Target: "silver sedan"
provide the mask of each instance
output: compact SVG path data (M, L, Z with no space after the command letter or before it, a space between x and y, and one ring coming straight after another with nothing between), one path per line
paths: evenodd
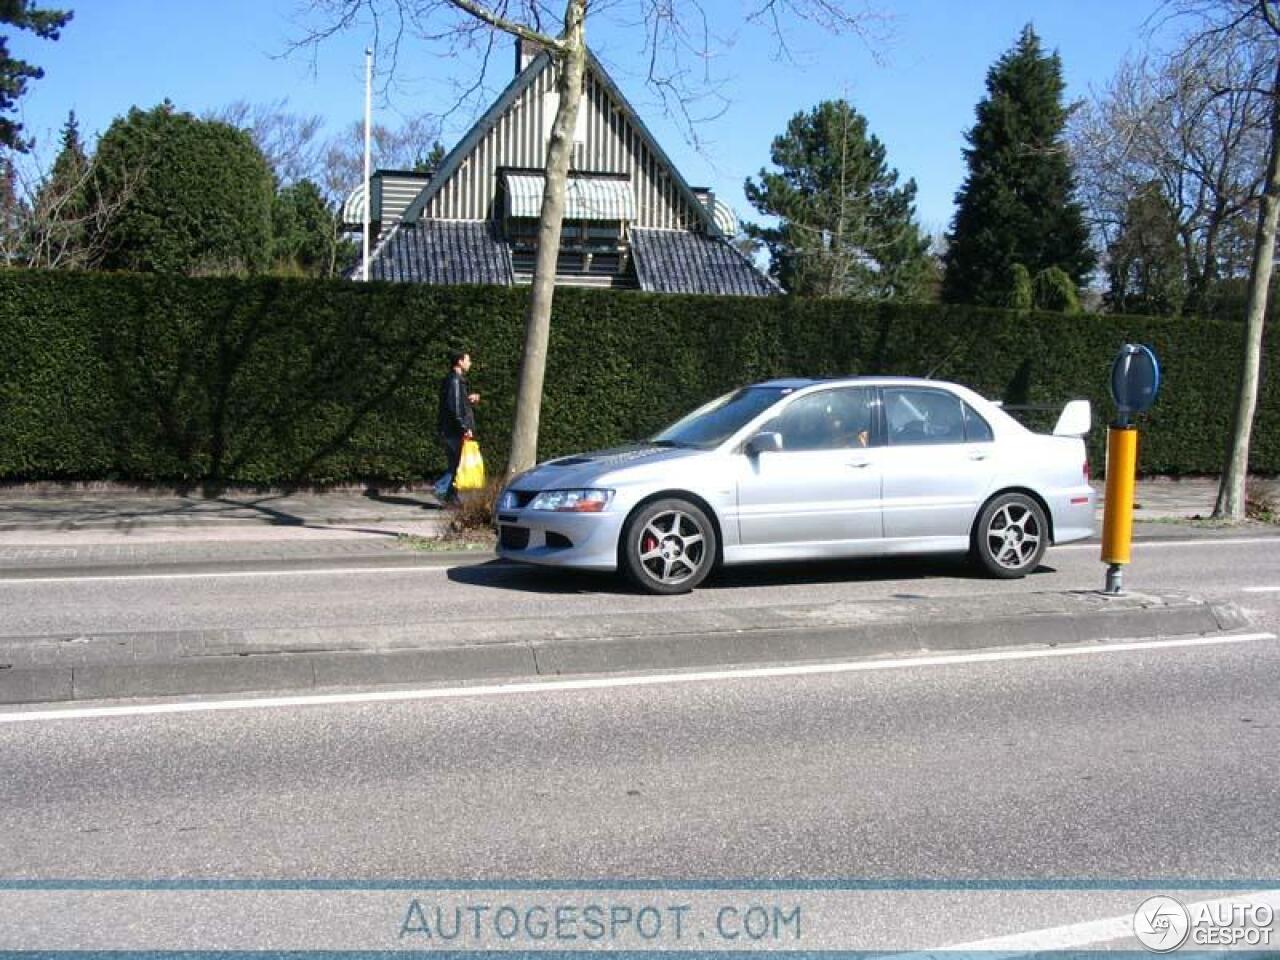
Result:
M776 380L745 387L711 401L643 443L547 461L512 480L498 502L499 555L510 560L570 568L624 572L644 590L665 594L690 591L718 566L806 559L967 552L987 575L1019 578L1037 567L1048 545L1087 538L1093 531L1095 502L1083 438L1091 423L1087 400L1068 403L1052 436L1032 433L995 404L962 386L927 379L853 378L837 380Z

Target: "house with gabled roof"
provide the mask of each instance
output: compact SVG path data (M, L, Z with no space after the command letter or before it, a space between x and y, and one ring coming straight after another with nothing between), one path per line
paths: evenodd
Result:
M671 293L764 296L780 293L779 287L728 241L738 229L735 214L708 190L689 186L595 56L588 53L585 90L576 125L557 275L557 285L597 286ZM371 279L436 284L519 284L531 281L544 182L542 170L558 98L551 56L521 40L516 45L516 75L506 89L430 175L380 169L370 178L370 211L374 241L370 264ZM362 222L366 199L361 185L344 204L344 222L354 227Z

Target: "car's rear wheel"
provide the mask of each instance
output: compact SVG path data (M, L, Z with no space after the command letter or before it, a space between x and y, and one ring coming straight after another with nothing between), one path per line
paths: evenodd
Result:
M673 498L656 501L643 507L627 522L623 533L622 556L624 570L632 581L643 590L657 594L676 594L688 592L700 584L712 570L717 553L716 532L713 524L699 507L686 500Z
M986 505L980 515L973 534L972 555L981 570L992 576L1009 579L1023 577L1038 566L1048 545L1049 531L1044 510L1036 500L1025 494L1012 492L997 496Z

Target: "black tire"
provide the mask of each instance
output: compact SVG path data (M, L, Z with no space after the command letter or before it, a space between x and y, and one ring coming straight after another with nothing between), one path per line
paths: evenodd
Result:
M712 570L718 552L715 526L701 509L685 499L671 498L647 504L635 513L625 525L620 553L624 572L633 583L646 592L667 595L687 593L699 585Z
M1049 527L1044 510L1034 498L1022 493L1011 492L999 495L986 504L979 516L972 535L971 555L980 570L990 576L1003 579L1014 579L1023 577L1037 568L1049 543Z

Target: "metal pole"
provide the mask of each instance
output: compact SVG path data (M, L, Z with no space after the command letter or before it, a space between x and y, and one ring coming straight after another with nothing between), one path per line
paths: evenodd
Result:
M362 280L366 282L370 279L370 211L372 201L370 188L371 170L371 151L372 75L373 53L372 48L365 48L365 98L364 121L363 189L362 270Z
M1101 559L1107 566L1104 594L1115 596L1123 592L1123 566L1130 563L1133 519L1133 506L1136 476L1138 436L1137 429L1123 420L1109 428L1106 470L1106 487Z

